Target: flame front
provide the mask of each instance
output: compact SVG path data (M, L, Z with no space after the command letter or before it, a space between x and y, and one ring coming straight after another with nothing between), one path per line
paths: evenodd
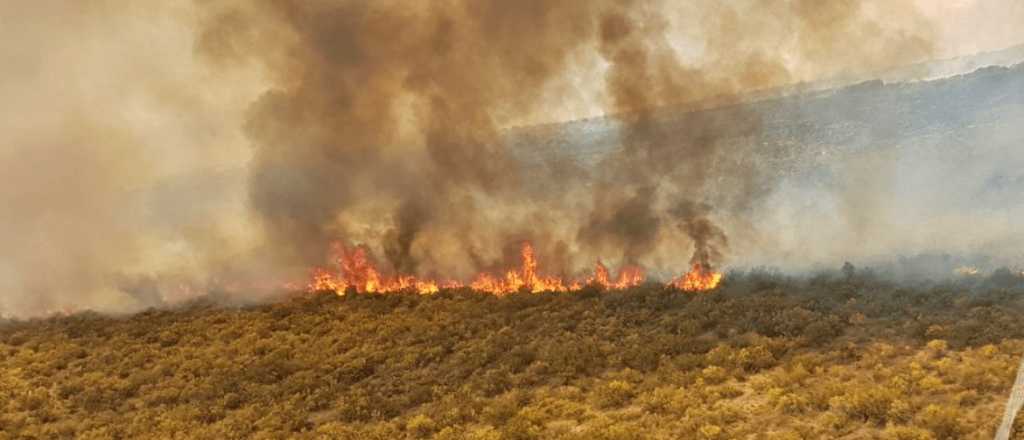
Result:
M305 290L309 292L333 292L342 295L351 290L361 293L417 292L421 294L432 294L444 289L470 288L477 291L497 295L503 295L518 292L571 292L578 291L589 285L608 290L622 290L645 283L644 269L634 266L623 266L613 278L607 267L598 260L592 276L567 281L560 277L539 274L538 263L531 243L524 243L521 249L521 266L515 269L509 269L502 274L480 273L468 283L452 280L441 281L418 278L412 275L382 276L370 257L368 249L364 246L347 247L336 243L332 249L340 269L336 274L325 268L314 268ZM669 287L691 292L711 290L719 284L723 274L704 269L696 264L690 272L668 284Z
M723 275L719 272L715 272L706 268L701 263L694 263L690 271L682 276L672 281L670 285L684 291L691 292L707 291L716 288L722 280Z

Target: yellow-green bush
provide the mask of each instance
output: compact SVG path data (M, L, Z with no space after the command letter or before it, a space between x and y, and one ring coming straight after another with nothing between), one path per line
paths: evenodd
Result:
M445 292L434 296L394 295L305 296L265 305L236 308L200 302L175 310L156 310L122 318L85 314L55 319L4 323L0 329L0 438L128 438L469 439L484 440L517 439L834 438L855 433L863 437L899 439L990 438L1024 348L1024 295L964 293L942 288L916 290L884 285L804 284L775 280L763 287L738 281L708 295L686 295L651 286L602 294L516 294L501 298L467 292Z

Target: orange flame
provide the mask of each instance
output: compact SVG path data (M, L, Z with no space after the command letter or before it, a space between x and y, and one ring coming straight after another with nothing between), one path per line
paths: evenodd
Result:
M694 263L690 271L682 276L672 281L670 285L684 291L692 292L705 291L713 289L719 285L723 276L721 273L715 272L707 269L700 263Z
M443 289L454 289L466 287L464 283L452 280L440 281L419 278L411 275L382 276L370 257L366 246L347 247L335 243L333 250L340 271L335 273L323 268L314 269L305 290L309 292L321 292L328 291L343 295L350 289L360 293L387 293L404 291L425 294L436 293ZM560 277L540 275L533 247L530 243L524 243L521 250L521 267L514 269L509 269L502 276L484 272L477 275L467 286L474 290L495 295L503 295L522 291L536 293L549 291L554 292L576 292L588 285L596 286L607 290L622 290L641 285L645 282L644 269L634 266L621 267L614 279L606 266L598 260L592 276L567 282ZM722 279L722 274L705 270L698 264L689 273L669 283L668 287L692 292L714 289Z
M382 293L413 290L423 294L435 293L440 290L437 282L432 280L422 280L410 275L401 275L391 278L383 278L368 255L368 251L365 246L359 246L352 248L347 248L339 244L334 244L333 249L341 269L339 277L324 268L317 268L313 270L311 279L307 286L306 291L331 291L342 294L350 287L361 293Z

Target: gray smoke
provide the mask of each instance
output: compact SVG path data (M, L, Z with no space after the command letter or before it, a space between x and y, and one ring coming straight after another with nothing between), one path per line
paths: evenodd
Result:
M876 167L838 167L829 181L845 224L826 221L794 203L811 195L805 174L782 176L764 162L765 149L786 151L765 141L771 113L739 104L752 93L822 77L858 77L935 55L936 23L916 10L915 3L789 0L731 2L547 1L204 1L158 6L115 0L73 3L47 0L0 5L0 57L6 60L0 90L6 113L0 120L0 158L5 184L0 190L0 313L23 316L72 309L127 311L199 294L211 286L275 284L323 263L332 240L366 245L393 270L458 278L506 263L521 240L532 240L545 269L573 274L596 261L637 263L661 273L679 272L695 261L711 266L758 261L807 262L849 251L864 243L906 243L877 232L892 199L873 197L899 182L871 180ZM603 115L616 127L612 151L589 164L526 154L509 129L581 117ZM803 249L808 241L787 239L790 230L815 231L804 222L827 226L806 236L821 240L820 248ZM957 206L935 228L961 227L972 218ZM996 241L1009 226L992 221L979 236ZM878 187L871 195L848 189L872 183ZM527 148L561 149L538 140ZM895 247L877 244L879 254Z

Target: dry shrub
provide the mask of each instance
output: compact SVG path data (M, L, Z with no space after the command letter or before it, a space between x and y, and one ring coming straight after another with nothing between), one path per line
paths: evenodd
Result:
M834 397L830 400L830 407L851 420L884 424L888 419L891 406L898 394L889 389L876 386L856 386L845 395Z
M916 424L929 430L936 438L943 439L951 439L960 438L967 431L960 421L962 414L955 409L935 404L931 404L924 408L918 415L916 419Z
M603 408L618 407L624 405L632 399L635 394L634 386L627 382L619 380L614 380L599 385L593 392L593 398L596 405Z

